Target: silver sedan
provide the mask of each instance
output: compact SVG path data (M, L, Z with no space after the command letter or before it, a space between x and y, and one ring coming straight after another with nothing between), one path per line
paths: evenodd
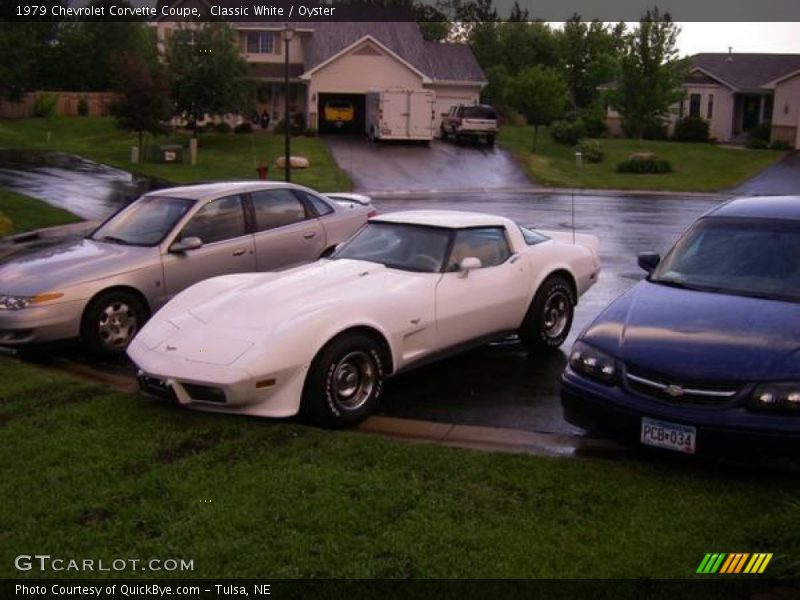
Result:
M0 264L0 345L17 347L79 337L90 350L103 353L121 353L148 317L184 288L210 277L232 273L283 269L319 259L358 230L375 211L365 196L341 194L322 195L301 186L276 182L228 182L163 189L146 194L105 221L87 237L19 249Z

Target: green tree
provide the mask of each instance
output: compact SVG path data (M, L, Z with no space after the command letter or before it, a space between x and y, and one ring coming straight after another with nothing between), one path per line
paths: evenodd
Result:
M240 55L235 33L226 22L211 22L196 26L177 28L171 35L167 45L166 57L172 84L172 94L178 112L186 115L193 124L195 138L197 134L197 121L207 115L220 115L228 113L243 112L251 108L254 100L255 88L251 79L248 65Z
M173 114L173 107L170 95L170 85L163 68L158 64L150 64L139 55L125 54L116 59L113 66L119 83L117 89L121 97L112 107L112 112L120 128L138 133L138 144L140 156L144 156L143 139L145 133L156 135L168 131L167 122Z
M684 98L682 86L688 67L688 59L679 59L676 42L680 29L671 20L669 13L661 13L657 8L647 11L634 31L626 36L617 89L610 95L611 104L620 113L624 129L633 137L641 138L650 127L661 127L669 113L670 106Z
M25 92L41 89L44 79L43 68L47 61L47 56L57 35L57 22L34 22L0 22L0 94L11 100L19 100Z
M145 21L120 21L108 15L110 5L125 6L130 4L123 0L92 0L91 5L105 8L106 16L84 20L66 21L58 24L57 34L49 49L43 69L43 86L47 89L82 91L107 91L115 88L117 84L113 61L124 54L133 54L152 64L158 60L155 32Z
M538 130L540 126L549 124L563 114L567 100L567 85L560 73L553 69L537 65L525 69L510 83L507 97L509 105L521 113L534 128L533 144L532 151L537 152Z
M625 23L620 23L614 26L606 25L596 20L588 23L581 20L580 15L573 15L556 34L561 68L567 82L572 103L576 109L585 109L596 103L599 97L598 85L613 79L617 74L624 45Z

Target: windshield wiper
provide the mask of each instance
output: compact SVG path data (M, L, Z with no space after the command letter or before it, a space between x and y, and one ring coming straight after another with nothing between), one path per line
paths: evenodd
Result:
M698 291L704 289L696 286L691 285L681 281L673 279L651 279L650 281L653 283L659 284L680 289L686 289Z
M129 245L129 242L124 239L114 236L108 236L108 235L100 238L101 241L106 241L123 245Z

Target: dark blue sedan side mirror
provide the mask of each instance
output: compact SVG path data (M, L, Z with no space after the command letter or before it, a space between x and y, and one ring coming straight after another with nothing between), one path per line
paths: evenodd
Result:
M659 263L661 258L658 253L650 252L646 252L638 255L638 265L650 275Z

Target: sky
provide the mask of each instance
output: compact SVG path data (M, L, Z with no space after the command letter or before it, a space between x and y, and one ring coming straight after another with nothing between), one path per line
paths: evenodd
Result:
M723 22L719 23L707 22L684 22L680 24L682 30L678 40L678 46L681 53L690 55L700 52L728 52L728 47L733 46L733 52L746 53L800 53L800 23L796 22L763 23L747 22Z

